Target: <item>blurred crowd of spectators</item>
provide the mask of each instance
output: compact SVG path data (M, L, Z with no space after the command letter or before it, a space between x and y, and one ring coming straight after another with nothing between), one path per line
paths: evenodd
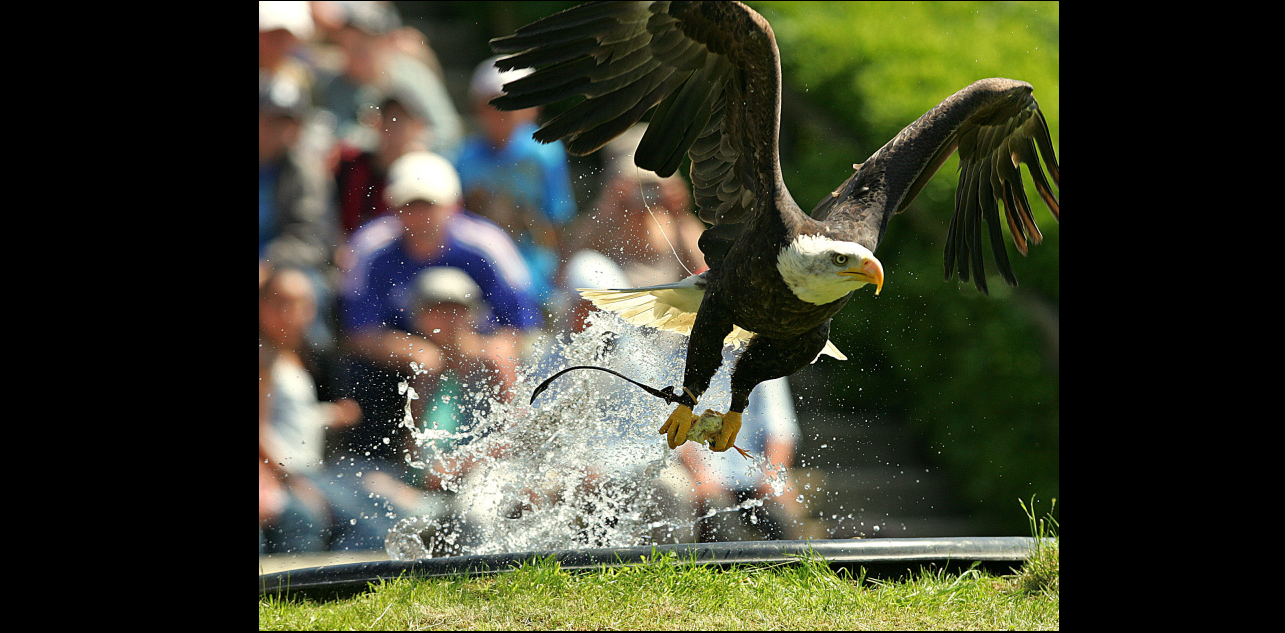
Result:
M562 144L541 145L531 138L540 111L499 112L486 103L522 72L499 73L490 58L475 66L465 103L455 103L445 87L443 61L422 33L403 24L391 2L259 2L259 554L383 548L385 533L400 518L440 511L441 469L468 467L458 464L426 469L407 467L417 448L404 420L408 400L402 383L412 385L421 398L409 402L414 425L450 431L463 414L512 397L518 367L536 333L577 329L590 306L571 291L587 272L568 265L574 260L631 287L673 281L705 267L696 241L703 227L691 210L689 188L678 176L663 179L634 167L631 156L643 129L632 130L604 149L602 181L591 209L577 209ZM735 530L695 516L769 493L764 477L748 478L720 455L687 444L678 451L688 482L673 489L679 514L694 521L688 539L730 540ZM752 402L763 403L747 412L740 445L784 468L791 464L798 429L788 385L783 380L762 385ZM745 513L762 538L795 538L801 508L789 492Z

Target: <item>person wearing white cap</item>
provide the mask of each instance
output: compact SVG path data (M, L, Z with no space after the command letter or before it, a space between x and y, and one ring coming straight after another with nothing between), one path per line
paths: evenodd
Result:
M455 161L461 177L465 206L509 231L532 271L538 296L544 299L553 288L553 280L561 247L559 230L574 218L577 211L565 153L561 142L545 145L532 139L539 108L505 112L494 109L488 101L503 93L503 84L522 78L530 70L501 72L494 67L495 57L478 64L470 81L469 99L480 133L466 138Z
M415 280L411 302L416 332L436 344L443 352L446 366L468 383L493 385L501 391L510 389L516 381L515 349L508 338L488 336L477 329L477 318L486 305L480 288L467 273L458 268L443 266L424 269Z
M259 6L259 68L277 73L282 64L286 63L293 48L299 43L308 41L314 33L314 23L309 3L301 1L293 2L289 1L267 2L260 1Z
M396 215L395 232L388 241L363 257L351 272L342 300L341 324L368 377L356 398L375 425L350 434L349 449L361 454L368 450L374 455L401 463L400 443L383 444L384 437L404 432L396 426L404 402L387 394L397 394L396 382L411 375L410 362L414 362L433 375L446 368L448 360L437 343L416 333L413 315L414 281L421 270L445 265L464 271L480 289L479 330L497 344L505 341L513 350L524 333L543 326L543 316L530 291L530 272L505 231L461 208L459 178L451 164L442 157L424 150L405 154L390 166L385 198Z
M419 398L411 402L413 416L422 429L454 433L477 412L486 411L492 391L487 389L466 389L465 385L491 384L502 388L511 386L516 379L516 369L510 359L517 354L477 330L477 317L484 305L481 290L468 274L458 268L444 266L425 268L414 281L411 302L415 331L440 347L449 372L439 375L421 375L413 383ZM416 458L429 462L430 468L420 473L424 480L416 483L429 490L442 490L441 477L457 478L463 475L463 464L436 459L451 451L458 439L437 439L437 447L420 446Z

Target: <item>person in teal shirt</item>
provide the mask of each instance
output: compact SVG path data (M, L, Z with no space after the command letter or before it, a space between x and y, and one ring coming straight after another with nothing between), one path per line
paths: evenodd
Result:
M494 66L494 57L477 66L470 87L470 98L479 132L466 138L455 161L464 193L465 207L505 228L512 236L533 274L536 294L541 301L549 300L558 266L559 230L575 217L577 209L571 185L566 154L561 142L544 145L532 139L538 107L506 113L489 106L489 100L503 93L502 85L524 75L521 71L500 72Z

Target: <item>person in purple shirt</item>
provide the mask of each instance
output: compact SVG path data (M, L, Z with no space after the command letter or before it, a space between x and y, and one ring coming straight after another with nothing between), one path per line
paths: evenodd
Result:
M457 359L483 363L501 376L515 377L515 364L522 335L543 325L543 315L531 292L531 275L516 247L504 230L462 208L459 179L451 163L434 153L419 151L406 154L391 165L385 195L396 216L381 218L354 234L352 263L343 292L341 324L357 361L353 379L356 398L365 410L382 412L367 418L348 440L349 452L374 455L400 464L410 436L398 426L405 397L398 394L396 382L412 377L411 362L435 376ZM413 315L414 282L421 271L431 267L453 267L465 271L479 286L484 307L476 327L487 343L482 347L445 353L437 344L414 332Z

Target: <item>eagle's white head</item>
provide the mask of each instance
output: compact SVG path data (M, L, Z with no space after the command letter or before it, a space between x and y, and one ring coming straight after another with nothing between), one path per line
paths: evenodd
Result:
M869 249L855 242L840 241L819 235L800 235L778 253L777 268L786 284L800 300L818 305L830 303L869 283L876 284L876 296L881 290L884 278L882 265Z

